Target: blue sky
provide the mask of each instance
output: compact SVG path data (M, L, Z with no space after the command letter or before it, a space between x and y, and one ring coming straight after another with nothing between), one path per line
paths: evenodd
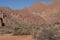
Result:
M22 9L22 8L31 6L33 3L38 2L51 2L51 0L0 0L0 7L9 7L13 9Z

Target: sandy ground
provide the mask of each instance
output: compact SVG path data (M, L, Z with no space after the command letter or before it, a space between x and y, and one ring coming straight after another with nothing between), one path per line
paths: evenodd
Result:
M0 40L33 40L31 35L27 35L26 37L26 35L22 36L16 36L4 35L5 36L0 36Z

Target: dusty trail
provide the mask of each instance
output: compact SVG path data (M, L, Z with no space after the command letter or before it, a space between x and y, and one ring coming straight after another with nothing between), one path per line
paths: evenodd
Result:
M13 36L3 35L5 36L0 36L0 40L32 40L32 36L29 35L25 36Z

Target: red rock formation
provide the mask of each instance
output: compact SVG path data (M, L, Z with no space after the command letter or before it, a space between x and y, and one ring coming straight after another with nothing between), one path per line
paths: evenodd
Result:
M23 21L23 23L32 24L43 24L47 23L50 24L54 24L56 22L60 22L60 3L58 1L56 3L56 1L49 4L44 3L42 2L38 2L32 5L31 7L22 9L23 10L13 10L9 8L5 7L0 7L0 17L2 13L3 14L2 17L4 21L5 24L7 24L15 26L21 24Z

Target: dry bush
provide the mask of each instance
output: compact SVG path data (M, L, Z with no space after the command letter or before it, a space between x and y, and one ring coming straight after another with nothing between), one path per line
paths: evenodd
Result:
M30 29L31 28L24 24L22 25L19 26L21 27L15 27L14 30L13 35L30 35L31 34Z
M30 35L30 30L27 28L21 27L23 28L15 28L13 35Z
M55 26L47 25L41 25L39 30L35 31L33 35L35 39L36 40L60 40L60 26L57 26L57 28L55 27L56 25Z

